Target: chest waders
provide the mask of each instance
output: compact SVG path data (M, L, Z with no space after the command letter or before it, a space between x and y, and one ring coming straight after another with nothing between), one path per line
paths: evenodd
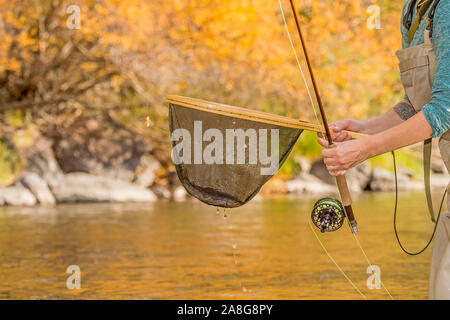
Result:
M412 23L410 19L417 1L413 0L410 4L407 14L404 20L408 31L409 42L411 43L418 28L427 11L431 7L428 17L428 23L424 35L424 43L397 52L402 83L409 100L416 111L420 112L424 106L430 102L432 97L432 85L436 70L436 55L432 41L434 13L440 0L431 0L423 1L417 12L416 18ZM423 156L425 189L426 193L428 208L432 221L438 224L436 228L429 284L429 299L450 299L450 214L446 213L442 214L441 218L436 222L432 202L430 182L432 139L430 138L424 142ZM446 131L438 142L441 155L449 172L450 172L450 131ZM450 209L450 196L446 203ZM446 190L450 192L450 183Z

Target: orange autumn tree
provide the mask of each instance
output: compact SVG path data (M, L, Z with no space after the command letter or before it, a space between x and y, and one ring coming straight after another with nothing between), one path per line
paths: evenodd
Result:
M149 111L156 125L150 134L166 133L166 109L163 98L168 94L181 94L315 121L304 84L300 77L287 37L277 1L234 0L0 0L0 108L1 146L8 145L18 126L35 126L46 135L53 137L55 133L65 129L78 115L108 113L130 126L143 126L143 120ZM377 114L391 107L402 94L396 67L394 51L400 47L399 25L402 2L387 0L371 1L365 0L331 1L296 0L296 3L321 91L330 120L346 117L362 117ZM381 14L381 29L370 30L366 24L371 15L366 10L373 5L379 6ZM306 69L287 0L283 0L290 31L305 71ZM79 8L80 28L69 28L75 11L68 10L72 5ZM27 121L14 121L19 116Z
M120 103L120 99L112 99L111 93L125 95L127 90L135 91L146 104L159 105L166 92L184 92L246 106L269 109L284 105L307 114L304 84L298 82L299 76L282 22L277 1L249 1L199 0L182 1L134 0L129 1L107 0L92 1L38 0L31 1L1 0L0 29L3 41L0 46L1 111L12 109L40 109L69 101L75 101L94 107ZM364 115L376 107L385 108L400 91L395 70L394 50L400 46L399 23L401 4L397 1L380 1L382 20L382 30L370 30L366 25L368 17L366 10L374 2L358 0L340 2L299 0L297 2L314 65L329 109L344 110L345 114ZM75 4L81 8L81 29L72 30L67 28L67 7ZM83 95L95 92L95 99L88 104ZM291 35L298 40L289 14ZM289 10L288 1L283 1L287 14Z
M313 121L311 108L286 35L277 1L211 1L176 1L166 5L174 10L176 16L182 17L171 28L182 45L182 52L189 54L189 65L180 66L177 74L180 82L179 89L171 87L171 92L175 91L201 97L293 116L299 116ZM376 114L392 106L402 93L396 65L395 50L400 47L400 16L402 4L397 1L302 1L296 1L305 32L307 41L327 109L333 119L349 116L361 117L371 114ZM381 29L368 29L367 22L370 16L366 9L375 4L379 5L381 14ZM301 49L293 22L288 1L283 1L291 33L300 57ZM306 67L301 56L304 72Z

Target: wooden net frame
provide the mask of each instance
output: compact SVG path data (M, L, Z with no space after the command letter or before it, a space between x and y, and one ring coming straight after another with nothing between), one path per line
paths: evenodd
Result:
M276 115L256 110L217 103L198 99L175 95L169 95L166 99L167 103L180 106L216 114L263 123L291 128L311 131L325 134L325 130L323 126L311 123L303 120L299 120L287 117ZM352 137L354 139L358 139L366 137L367 135L344 130L344 132L348 132Z

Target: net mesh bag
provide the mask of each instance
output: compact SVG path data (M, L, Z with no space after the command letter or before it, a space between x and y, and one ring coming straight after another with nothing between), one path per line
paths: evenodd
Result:
M169 119L173 150L172 155L176 168L177 175L189 194L207 204L220 207L232 208L241 206L251 200L284 163L303 130L290 126L286 126L286 118L252 110L223 105L184 97L173 96L168 98L169 106Z

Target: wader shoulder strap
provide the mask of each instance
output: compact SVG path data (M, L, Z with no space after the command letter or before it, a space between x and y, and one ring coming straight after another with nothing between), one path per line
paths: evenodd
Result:
M417 13L416 18L412 23L409 29L408 33L409 43L411 43L418 28L425 14L433 2L435 0L426 0L421 5Z
M431 172L431 164L432 144L432 140L431 138L424 141L423 154L424 178L425 190L427 201L428 209L432 222L436 223L433 205L431 189L431 178L430 180ZM428 23L427 27L430 31L429 35L431 38L433 24L434 14L437 6L440 0L435 0L429 15ZM430 6L433 1L428 1L426 4L425 2L419 11L421 15L425 15L426 12ZM422 16L418 22L416 27L413 22L410 31L415 26L416 30L423 16ZM410 39L411 42L414 35L414 33ZM422 11L423 8L426 11Z
M431 164L432 142L431 138L424 141L423 154L424 178L425 190L427 201L428 208L432 222L436 222L435 217L433 206L431 191L431 183L430 179L431 173ZM427 27L430 31L430 36L431 38L432 31L434 14L437 6L440 0L425 0L421 5L419 9L415 20L409 26L408 35L409 43L411 43L420 24L427 11L434 1L434 4L430 13ZM408 21L412 15L412 11L416 1L413 0L410 5L408 9L407 16L405 17L405 21Z
M423 156L424 176L425 190L427 201L428 208L432 222L436 222L435 217L432 198L431 189L431 182L430 178L431 174L431 165L432 143L432 138L425 140L423 148Z

